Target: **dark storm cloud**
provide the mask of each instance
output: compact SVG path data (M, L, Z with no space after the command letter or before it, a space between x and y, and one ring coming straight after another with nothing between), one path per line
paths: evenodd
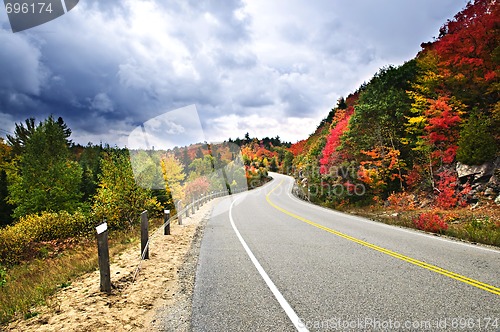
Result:
M0 129L12 130L14 124L32 116L40 120L51 114L63 117L73 130L73 139L84 144L89 141L125 145L127 136L136 126L165 113L195 103L207 136L218 140L243 135L247 130L257 135L271 131L288 140L302 139L312 131L340 95L345 95L358 87L359 83L370 78L379 67L392 62L401 63L415 55L421 42L431 39L441 24L466 4L450 0L410 2L396 0L381 2L354 0L309 2L296 0L271 2L266 0L196 1L91 0L79 3L70 13L39 27L16 34L11 33L5 12L0 11ZM235 128L245 132L234 132Z

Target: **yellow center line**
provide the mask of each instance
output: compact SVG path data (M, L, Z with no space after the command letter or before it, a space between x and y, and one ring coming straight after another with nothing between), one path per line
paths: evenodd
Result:
M500 295L500 288L475 280L464 276L424 262L398 253L370 243L356 238L332 229L312 221L288 211L280 207L271 201L270 196L276 189L282 185L284 180L282 180L277 186L266 195L267 202L272 206L283 213L308 224L353 242L404 261L423 268L443 275L497 295Z

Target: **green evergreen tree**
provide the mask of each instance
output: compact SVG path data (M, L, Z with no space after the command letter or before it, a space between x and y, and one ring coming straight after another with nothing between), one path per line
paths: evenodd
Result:
M0 172L0 226L4 226L9 224L13 221L11 216L13 211L13 206L7 202L8 194L8 188L7 175L6 171L2 169Z
M69 212L75 211L80 204L81 195L80 186L82 175L82 170L78 163L70 160L68 133L69 129L65 128L51 116L48 119L38 125L24 143L24 147L19 162L19 171L14 177L13 182L9 187L9 203L16 205L13 215L16 219L23 215L45 211L58 211L65 210Z
M277 172L278 170L277 161L276 163L276 159L274 156L271 160L269 167L269 170L272 172Z
M71 149L73 156L75 156L82 169L82 179L80 189L83 195L82 200L84 202L90 202L95 194L99 183L98 174L100 174L100 161L103 150L102 145L94 145L89 142L86 146L76 145L72 145Z
M456 157L458 161L467 165L479 165L494 159L497 151L497 145L491 129L491 121L483 116L473 114L462 128L458 142L458 148Z
M188 149L186 146L183 150L182 158L182 162L184 166L184 167L188 167L191 161L188 154Z
M15 124L14 135L7 135L7 141L12 148L12 152L15 156L21 154L27 142L36 129L35 118L30 118L25 120L24 125L23 123Z

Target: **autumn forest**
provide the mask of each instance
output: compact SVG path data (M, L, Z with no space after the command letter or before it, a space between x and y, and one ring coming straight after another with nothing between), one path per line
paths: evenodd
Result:
M280 137L252 138L248 132L243 138L232 138L217 144L199 143L158 152L144 173L159 174L161 186L140 186L133 172L132 151L103 144L82 146L71 141L71 130L61 117L52 116L44 120L30 118L16 125L15 131L0 143L0 285L6 284L6 269L48 255L63 243L72 247L81 239L93 240L94 226L106 219L112 230L126 230L137 224L140 212L146 208L154 216L160 216L164 208L175 211L177 199L191 200L206 192L257 187L270 180L268 172L279 172L296 178L296 192L302 198L318 205L363 215L384 222L493 245L500 245L500 54L500 7L495 0L478 0L469 4L451 20L445 23L434 41L423 43L417 56L398 66L387 65L351 94L333 101L335 105L309 137L293 144L281 141ZM225 169L223 182L216 179L214 170ZM2 320L7 320L15 311L2 312Z

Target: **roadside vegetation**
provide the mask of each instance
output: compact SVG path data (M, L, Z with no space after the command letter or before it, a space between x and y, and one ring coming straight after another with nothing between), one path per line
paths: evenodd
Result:
M281 141L279 137L258 139L246 136L217 144L201 143L159 151L131 151L106 145L79 145L70 141L71 131L62 118L50 117L39 122L32 118L17 124L14 133L0 143L0 323L6 323L14 317L34 316L33 306L42 303L56 290L68 286L73 278L96 268L95 227L106 219L109 226L113 253L136 242L140 212L147 209L152 217L160 216L163 209L175 210L177 200L188 201L213 191L258 187L268 180L268 170L294 176L304 197L316 204L362 215L389 223L475 242L500 246L500 60L500 7L492 0L476 0L443 26L434 42L425 43L417 56L400 66L385 66L369 81L345 98L340 98L335 106L310 137L294 144Z
M478 0L470 3L450 21L443 25L434 41L421 44L422 49L416 57L399 66L385 66L368 82L361 85L359 89L345 98L340 98L336 105L309 138L291 145L294 166L286 171L295 176L305 196L312 202L331 208L355 212L380 220L439 234L445 234L473 242L479 242L500 246L500 131L500 7L492 0Z
M40 122L31 118L16 125L14 134L0 141L0 245L0 323L5 323L15 317L29 317L37 314L32 311L33 306L43 303L53 292L70 284L74 277L96 269L97 259L95 236L95 227L102 222L107 221L110 234L112 252L118 252L137 241L140 212L147 209L151 218L159 217L165 208L175 213L177 199L189 202L194 198L216 191L256 187L268 180L265 166L243 158L239 154L240 146L227 142L215 145L201 143L187 147L161 151L131 151L114 147L89 144L83 147L70 141L71 131L62 118L50 117ZM224 169L224 178L220 174L220 169ZM247 143L239 140L242 145Z
M65 241L51 242L40 242L37 256L15 265L11 265L8 269L3 268L4 274L4 282L0 294L0 323L7 323L13 318L30 318L37 315L36 306L44 304L51 304L46 302L47 298L58 290L70 286L75 277L97 270L97 247L94 239L87 238L83 239L79 238ZM112 257L130 246L138 243L139 236L137 229L131 229L112 232L109 241L111 258Z

